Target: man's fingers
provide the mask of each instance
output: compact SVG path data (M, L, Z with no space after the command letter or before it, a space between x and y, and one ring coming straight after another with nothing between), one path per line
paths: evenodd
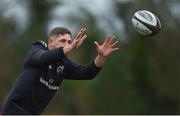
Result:
M113 47L114 46L118 43L119 43L119 41L115 41L111 46Z
M98 42L96 41L94 41L94 45L95 43L96 47L99 47L100 46Z
M86 28L82 28L80 31L80 35L84 35L87 29Z
M87 37L87 35L84 35L82 38L82 40L85 40Z
M114 40L115 42L116 36L112 36L110 39L109 43L110 45L113 44Z
M108 34L105 39L104 43L106 44L109 43L110 39L110 34Z
M78 44L77 42L78 45L77 46L79 47L87 37L87 35L84 35L81 40L79 40Z
M117 48L113 48L112 51L113 52L119 50L118 46Z
M81 39L82 37L85 33L87 29L86 28L82 28L82 30L81 28L76 37L76 39Z
M81 28L78 33L77 35L78 35L86 31L86 28Z
M76 39L78 40L74 40L73 45L79 44L77 43L81 40Z

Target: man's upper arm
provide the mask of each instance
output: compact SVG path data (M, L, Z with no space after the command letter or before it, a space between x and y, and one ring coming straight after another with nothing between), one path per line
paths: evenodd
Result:
M48 50L43 48L42 46L34 45L33 45L29 52L27 57L25 61L25 64L29 66L44 66L52 64L58 62L58 61L63 59L65 56L63 52L63 49L61 48L56 48L52 50L48 51Z

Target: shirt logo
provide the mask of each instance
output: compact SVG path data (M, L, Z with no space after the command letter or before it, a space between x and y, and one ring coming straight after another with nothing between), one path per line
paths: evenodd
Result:
M54 81L54 79L49 79L49 83L52 84Z
M52 84L54 80L53 79L49 79L49 82L48 82L41 77L40 80L41 83L48 87L48 89L53 90L58 90L59 88L59 86L54 86L50 84Z
M58 73L63 73L64 67L65 66L61 66L57 67L57 73L60 74Z
M49 65L49 69L52 69L52 65Z

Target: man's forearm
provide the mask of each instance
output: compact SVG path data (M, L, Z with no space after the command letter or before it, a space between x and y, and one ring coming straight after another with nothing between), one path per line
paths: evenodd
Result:
M98 67L102 67L106 59L106 58L103 57L99 55L97 55L97 57L95 59L95 65Z

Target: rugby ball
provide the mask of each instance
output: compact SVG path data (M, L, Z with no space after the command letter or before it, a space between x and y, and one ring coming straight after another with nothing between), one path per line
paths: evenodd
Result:
M156 15L149 11L145 10L140 10L136 12L135 12L132 18L132 23L136 31L145 36L151 36L157 34L161 29L161 23L159 19Z

